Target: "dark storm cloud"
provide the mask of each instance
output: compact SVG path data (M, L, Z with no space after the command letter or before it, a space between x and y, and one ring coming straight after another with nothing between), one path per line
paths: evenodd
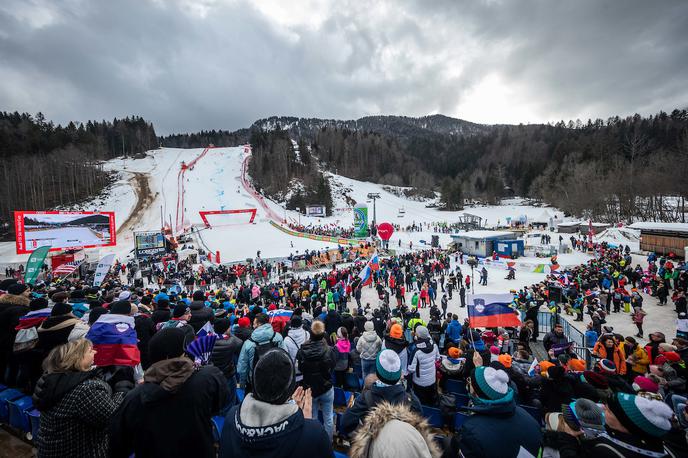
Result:
M273 114L349 118L378 113L420 115L437 112L483 122L529 122L654 112L688 105L688 39L688 3L680 1L653 2L637 1L506 2L410 1L367 2L353 1L291 2L119 0L107 1L32 1L6 0L0 7L0 109L43 113L59 122L139 114L154 122L160 133L216 128L232 129L247 126L255 119Z

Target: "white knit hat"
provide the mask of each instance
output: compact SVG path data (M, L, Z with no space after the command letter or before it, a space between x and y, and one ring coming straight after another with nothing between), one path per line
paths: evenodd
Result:
M492 367L479 366L475 369L473 378L480 392L478 397L494 400L501 399L508 393L509 387L509 376L505 371L496 369Z
M366 331L372 331L374 330L374 326L372 322L373 321L366 321L364 325L365 332Z
M376 361L376 375L380 381L388 385L395 385L399 380L401 376L401 362L397 353L390 349L384 349L378 355Z

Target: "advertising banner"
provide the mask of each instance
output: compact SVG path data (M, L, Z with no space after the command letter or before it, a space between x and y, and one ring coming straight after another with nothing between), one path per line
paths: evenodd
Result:
M36 249L32 252L27 262L25 271L24 282L27 284L33 284L37 278L40 272L43 265L45 259L49 251L49 247L45 246Z
M111 253L106 255L102 257L98 263L95 273L93 287L99 287L102 283L105 277L108 273L113 263L115 258L115 254Z
M363 204L358 204L353 208L354 216L354 233L355 237L360 238L364 238L368 236L368 209L367 205Z
M325 217L326 215L326 207L323 205L307 205L305 211L306 209L306 214L307 216L316 217Z
M60 211L15 211L16 250L17 254L28 254L40 247L48 247L50 251L57 251L69 249L103 247L116 245L116 229L114 212Z
M164 254L166 251L164 235L160 232L152 231L147 232L135 232L135 253L137 258L142 258Z

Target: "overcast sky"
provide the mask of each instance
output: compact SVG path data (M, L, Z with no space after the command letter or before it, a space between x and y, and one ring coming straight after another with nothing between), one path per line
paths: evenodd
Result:
M650 113L688 106L688 0L457 1L269 0L1 0L0 5L0 110L41 112L60 124L71 120L110 119L136 113L153 122L158 133L247 127L256 119L273 115L351 119L374 114L422 115L440 113L482 123L526 123Z

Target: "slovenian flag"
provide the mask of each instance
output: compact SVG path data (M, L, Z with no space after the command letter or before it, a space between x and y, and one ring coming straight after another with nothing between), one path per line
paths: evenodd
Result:
M368 264L370 267L372 271L377 271L380 269L379 262L379 258L377 253L375 253L370 260Z
M135 366L140 363L140 353L137 345L138 341L133 317L116 314L105 314L100 316L87 333L86 338L92 342L94 348L97 352L94 359L95 365L100 367L114 365Z
M469 325L473 328L514 327L521 326L521 321L514 309L509 306L513 301L513 296L509 294L486 294L478 296L478 295L469 296L468 301L468 305Z
M203 337L207 335L214 335L215 333L214 329L210 322L208 320L203 326L197 333L197 337Z
M361 281L360 282L359 286L362 287L367 285L371 283L372 281L372 270L369 265L370 264L366 264L361 270L358 275Z
M40 326L43 321L48 318L51 314L51 308L45 308L29 312L28 314L19 318L19 322L14 330L27 329Z

